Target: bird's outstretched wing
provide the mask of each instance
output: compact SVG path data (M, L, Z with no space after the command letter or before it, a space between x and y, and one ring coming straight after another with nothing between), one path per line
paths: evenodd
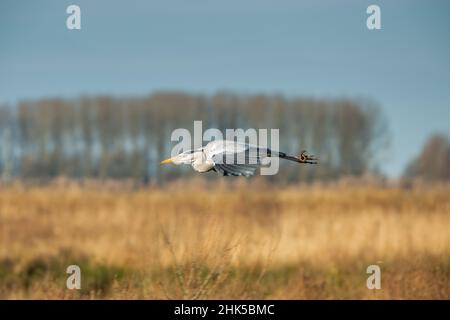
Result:
M213 170L223 175L244 176L250 176L254 174L258 166L260 166L265 158L270 157L276 157L303 164L317 164L318 160L316 157L309 155L304 150L299 156L292 156L282 152L272 150L268 148L238 142L223 140L209 142L203 151L214 164Z
M263 159L268 156L270 156L270 151L269 149L238 142L230 141L216 141L207 145L208 153L214 163L214 170L220 174L227 176L249 176L253 175Z
M213 169L214 170L220 174L224 176L250 176L254 175L257 168L257 166L255 165L246 165L224 164L216 164Z

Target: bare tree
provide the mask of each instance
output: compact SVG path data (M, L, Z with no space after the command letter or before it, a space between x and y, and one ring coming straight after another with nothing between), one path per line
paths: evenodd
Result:
M419 177L428 180L450 180L450 142L448 136L441 134L434 134L425 143L420 153L408 166L405 173L405 176L410 177Z

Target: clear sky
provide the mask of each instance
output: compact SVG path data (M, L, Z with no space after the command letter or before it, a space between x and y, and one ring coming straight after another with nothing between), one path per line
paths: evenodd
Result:
M47 97L74 97L82 94L145 95L158 90L181 90L189 92L212 94L218 90L230 90L240 93L280 93L290 96L370 98L380 103L388 120L392 139L388 160L381 166L390 177L399 175L408 161L416 155L429 134L440 131L450 135L450 1L373 1L229 0L169 0L149 1L75 0L1 0L0 5L0 102L14 103L20 100ZM369 31L366 27L366 7L374 3L381 7L382 30ZM81 31L71 31L66 28L66 9L71 3L81 6Z

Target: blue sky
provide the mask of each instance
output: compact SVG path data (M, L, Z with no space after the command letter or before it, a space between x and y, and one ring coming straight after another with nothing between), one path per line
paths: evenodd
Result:
M435 132L450 133L450 1L345 1L235 0L219 1L209 0L123 1L101 0L35 0L1 0L0 5L0 102L14 103L20 100L47 97L75 97L82 94L145 95L158 90L177 90L211 94L219 90L231 90L240 93L281 93L289 96L369 98L380 104L388 120L392 139L388 160L380 167L391 176L399 175L408 161L417 154L428 136ZM66 30L66 7L71 4L80 5L82 14L81 31ZM381 7L382 30L370 31L366 28L366 7L374 3Z

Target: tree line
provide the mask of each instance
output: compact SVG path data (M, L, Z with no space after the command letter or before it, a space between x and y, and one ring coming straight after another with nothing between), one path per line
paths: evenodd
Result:
M289 181L310 181L315 179L330 180L349 175L356 176L378 172L377 162L383 154L388 138L386 121L376 103L367 100L290 98L279 95L241 95L225 92L209 96L188 94L179 92L160 92L149 96L121 98L104 96L82 97L71 99L49 99L19 102L15 105L0 105L0 168L3 178L46 179L62 176L78 179L90 178L101 179L131 179L144 183L161 182L192 174L190 169L178 167L171 170L161 168L158 161L169 156L175 142L171 142L171 132L178 127L192 130L194 120L203 120L203 129L216 128L224 131L228 128L280 129L280 150L295 154L305 150L320 157L320 166L301 167L290 164L283 164L278 175L266 179Z

